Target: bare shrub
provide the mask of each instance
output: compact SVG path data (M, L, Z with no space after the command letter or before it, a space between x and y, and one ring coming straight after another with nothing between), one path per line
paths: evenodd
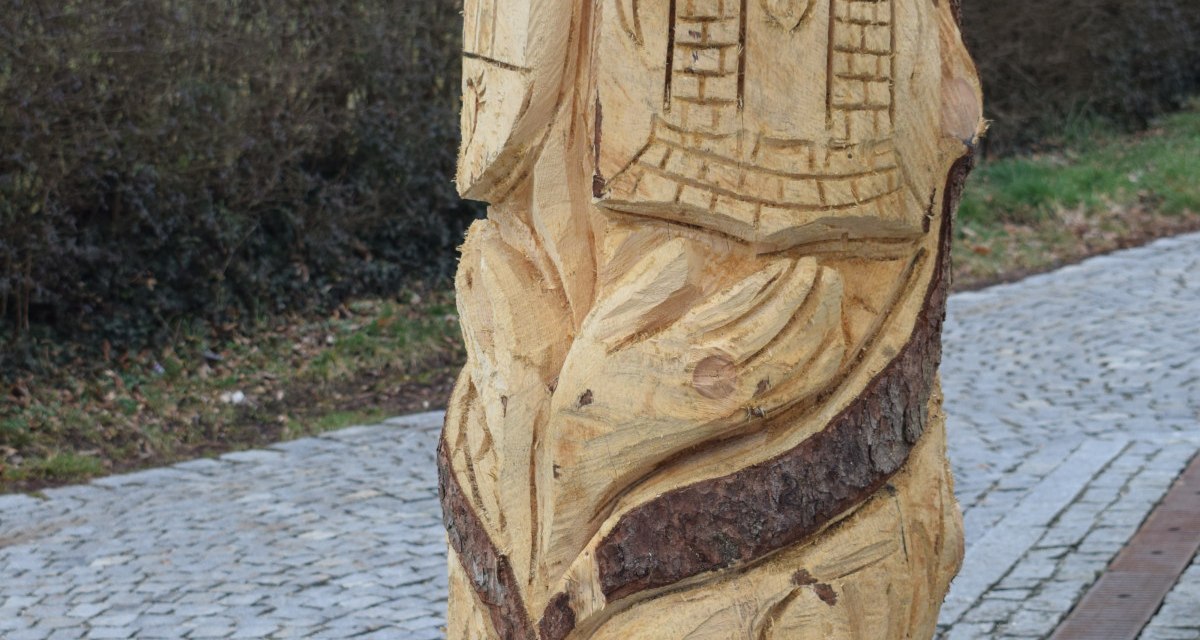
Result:
M417 278L443 277L453 269L454 249L474 211L457 202L450 179L456 150L460 0L389 2L357 0L196 1L192 0L3 0L0 9L0 308L11 329L23 330L29 322L140 342L157 337L178 318L194 317L224 324L285 309L329 306L352 294L388 292Z
M994 120L990 142L993 151L1011 151L1060 132L1074 121L1104 118L1118 125L1136 127L1162 111L1176 107L1190 93L1200 90L1200 5L1194 0L1059 0L1053 3L1036 0L963 0L964 33L984 79L988 116Z
M152 342L187 317L225 326L288 309L326 309L351 296L386 294L417 280L434 281L450 275L464 227L479 210L456 199L451 182L457 139L461 0L0 0L0 331L15 335L40 326L71 337L89 335L132 344ZM1064 121L1094 115L1135 126L1200 87L1200 9L1194 0L1062 0L1058 2L963 0L964 30L984 76L992 127L991 151L1014 151L1062 130Z

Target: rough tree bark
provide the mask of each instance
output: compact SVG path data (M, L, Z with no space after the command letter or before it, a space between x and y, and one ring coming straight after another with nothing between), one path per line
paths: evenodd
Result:
M929 638L962 551L961 523L948 471L937 372L947 287L951 221L982 125L978 77L961 41L952 0L467 0L462 151L457 182L463 196L491 203L489 218L472 225L455 284L469 357L451 401L438 457L451 569L449 638L558 639L568 638Z

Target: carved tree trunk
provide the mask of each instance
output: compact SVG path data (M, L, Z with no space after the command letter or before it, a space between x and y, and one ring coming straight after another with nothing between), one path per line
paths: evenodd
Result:
M948 277L951 220L981 127L979 83L947 0L467 0L462 153L457 181L463 196L491 203L490 215L468 233L456 285L469 358L450 403L439 459L451 573L449 638L559 639L568 638L929 638L962 551L961 522L947 465L937 370Z

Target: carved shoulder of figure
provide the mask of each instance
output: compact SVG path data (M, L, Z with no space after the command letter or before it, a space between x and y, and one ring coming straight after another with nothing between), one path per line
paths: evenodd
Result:
M461 113L462 145L456 182L461 195L471 199L492 202L529 171L529 166L546 134L563 97L564 77L569 68L571 34L578 19L580 3L561 0L466 0L464 7L463 109Z

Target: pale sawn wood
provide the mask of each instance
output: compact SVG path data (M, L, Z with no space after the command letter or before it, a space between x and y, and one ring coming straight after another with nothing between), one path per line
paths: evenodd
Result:
M440 460L451 552L450 638L928 638L961 553L961 525L944 456L944 430L936 379L950 215L982 126L979 81L961 40L950 0L466 0L462 144L457 182L463 196L490 202L489 218L471 226L456 283L469 358L450 403Z

